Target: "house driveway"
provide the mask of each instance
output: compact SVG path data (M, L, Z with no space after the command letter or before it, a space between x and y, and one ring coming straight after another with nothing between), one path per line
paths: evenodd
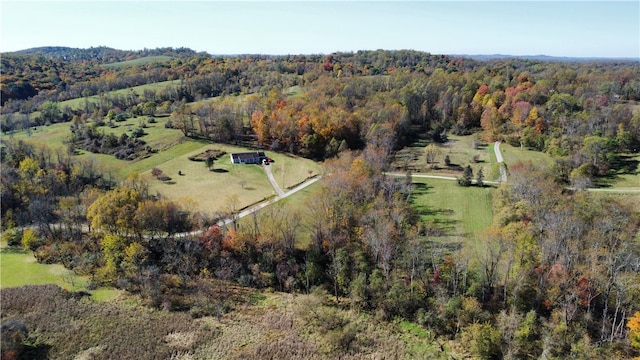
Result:
M276 182L271 170L271 166L269 165L262 165L263 169L264 168L270 182L272 186L278 195L280 197L284 197L285 193Z

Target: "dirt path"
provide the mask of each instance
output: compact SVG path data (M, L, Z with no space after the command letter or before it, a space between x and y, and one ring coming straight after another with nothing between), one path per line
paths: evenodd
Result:
M501 155L500 146L501 142L500 141L496 141L494 145L494 150L496 157L497 162L501 165L499 169L500 173L499 177L498 182L505 182L507 179L507 173L502 154Z
M277 193L279 197L281 197L285 196L285 193L280 187L277 183L272 173L270 165L262 165L263 169L264 168L270 182L274 189Z

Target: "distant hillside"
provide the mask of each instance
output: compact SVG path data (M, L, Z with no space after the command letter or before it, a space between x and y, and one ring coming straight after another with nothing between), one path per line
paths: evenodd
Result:
M9 53L7 54L26 55L41 55L46 58L67 61L90 61L102 64L120 62L146 57L155 56L182 57L192 56L197 54L195 51L187 48L163 48L136 50L120 50L107 47L93 47L84 49L78 48L49 46L45 47L32 48Z
M486 61L498 59L512 59L514 58L521 59L554 62L573 62L614 61L621 61L625 62L632 61L640 61L640 57L636 58L594 57L560 57L544 55L521 55L523 56L515 55L496 54L482 55L470 55L467 54L463 55L454 55L481 61Z
M169 63L174 57L163 55L159 55L155 56L151 56L139 58L131 60L123 61L106 64L102 65L107 68L113 68L132 67L145 65L149 64L164 63Z

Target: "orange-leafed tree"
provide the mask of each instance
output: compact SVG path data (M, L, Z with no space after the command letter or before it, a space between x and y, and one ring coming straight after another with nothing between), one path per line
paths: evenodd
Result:
M630 342L633 347L640 350L640 311L636 311L632 317L628 320L627 327L629 328L629 332Z

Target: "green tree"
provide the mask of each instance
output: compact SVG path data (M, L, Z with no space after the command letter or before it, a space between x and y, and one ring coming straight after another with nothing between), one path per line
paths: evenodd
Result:
M46 123L50 123L52 124L58 122L61 118L61 112L58 103L50 101L45 101L40 108L43 120Z
M24 249L32 250L33 251L37 249L42 243L39 238L34 229L25 229L22 234L21 243Z
M115 234L124 234L129 231L139 234L140 231L136 217L136 211L138 207L138 203L142 200L141 194L136 190L129 188L119 188L107 192L96 199L89 207L87 211L87 219L91 224L92 228L97 229L103 228Z
M462 186L467 187L471 186L473 177L473 171L470 165L468 165L464 170L462 177L457 180L459 185Z
M441 153L441 152L437 145L433 144L429 144L431 145L426 146L424 150L426 163L431 166L433 167L435 163L437 158Z
M484 177L483 170L481 167L478 171L476 178L476 185L479 187L484 187Z
M495 359L500 357L501 353L501 333L489 323L479 324L481 323L474 323L464 328L462 335L462 340L472 351L475 355L482 359Z
M115 281L121 272L121 263L125 256L125 251L129 244L128 238L112 234L106 234L100 243L101 248L105 264L99 274L107 281Z

